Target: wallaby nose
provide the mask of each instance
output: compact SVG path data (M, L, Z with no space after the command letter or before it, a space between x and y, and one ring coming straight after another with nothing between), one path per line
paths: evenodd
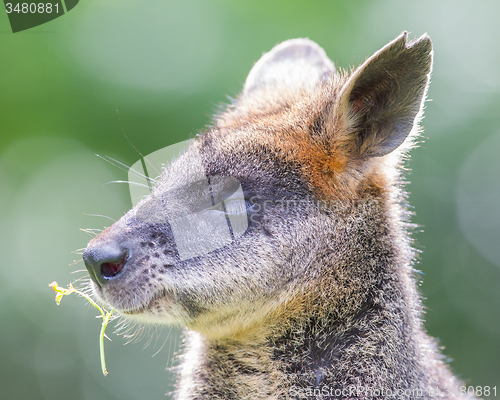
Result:
M83 259L90 276L95 283L102 287L113 277L120 273L124 266L127 260L128 254L127 250L117 245L110 245L108 244L104 246L93 247L89 246L83 253Z

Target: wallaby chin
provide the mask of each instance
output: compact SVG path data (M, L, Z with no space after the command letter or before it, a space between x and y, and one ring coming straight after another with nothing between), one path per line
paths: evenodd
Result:
M432 67L432 42L426 34L410 42L405 31L350 73L338 71L320 46L307 39L295 39L279 44L256 63L247 78L241 95L214 119L214 125L198 137L178 159L165 168L152 193L116 223L90 242L83 256L98 296L125 316L138 321L186 326L186 347L182 356L176 395L178 399L425 398L461 398L459 382L450 371L432 338L427 335L422 323L422 307L413 270L414 259L400 165L421 130L419 126Z

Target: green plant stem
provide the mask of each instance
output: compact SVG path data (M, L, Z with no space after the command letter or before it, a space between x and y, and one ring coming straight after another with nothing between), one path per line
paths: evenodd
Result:
M53 288L56 293L56 302L59 306L61 300L63 296L75 293L83 297L92 305L100 311L102 319L102 322L100 334L100 354L102 372L105 377L108 373L105 362L104 343L105 331L108 324L115 308L113 308L109 311L101 308L91 297L80 291L76 289L70 284L69 288L65 288L59 287L55 281L48 285Z
M111 316L114 310L115 309L111 309L106 315L103 319L103 321L100 334L100 351L101 365L102 371L104 376L107 376L108 372L106 368L105 357L104 348L104 344L105 330L109 322Z

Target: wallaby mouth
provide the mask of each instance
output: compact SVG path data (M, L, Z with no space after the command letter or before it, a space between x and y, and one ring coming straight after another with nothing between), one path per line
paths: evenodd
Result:
M119 310L120 313L126 316L137 316L141 314L147 313L148 311L157 307L160 302L167 297L168 293L165 288L162 288L151 296L147 298L144 302L135 307Z

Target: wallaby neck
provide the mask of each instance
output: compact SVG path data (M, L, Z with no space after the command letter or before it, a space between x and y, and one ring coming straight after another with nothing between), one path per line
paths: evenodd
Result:
M211 340L197 333L190 333L179 385L187 391L179 394L179 399L331 399L413 398L430 399L438 397L459 398L459 384L444 364L435 343L426 335L421 323L420 314L422 309L411 265L413 255L406 233L386 215L384 202L372 202L367 215L367 208L356 208L344 224L337 223L326 248L316 249L314 261L319 264L311 263L302 273L304 280L301 293L295 297L299 305L287 301L281 314L271 319L264 333L244 340L228 339ZM321 279L308 279L315 271L321 271ZM340 254L333 249L344 249Z
M190 388L190 393L179 393L179 399L238 399L361 398L386 397L397 391L410 390L415 391L415 397L432 397L433 391L444 390L439 381L431 378L432 366L423 365L423 359L419 345L427 339L420 327L412 325L408 308L393 291L399 288L384 287L384 297L399 299L387 303L387 299L368 298L356 314L339 320L330 312L309 316L298 325L295 320L289 329L276 327L267 337L260 340L237 341L233 340L209 340L196 333L190 332L188 348L183 361L180 388ZM185 385L186 380L195 384Z

